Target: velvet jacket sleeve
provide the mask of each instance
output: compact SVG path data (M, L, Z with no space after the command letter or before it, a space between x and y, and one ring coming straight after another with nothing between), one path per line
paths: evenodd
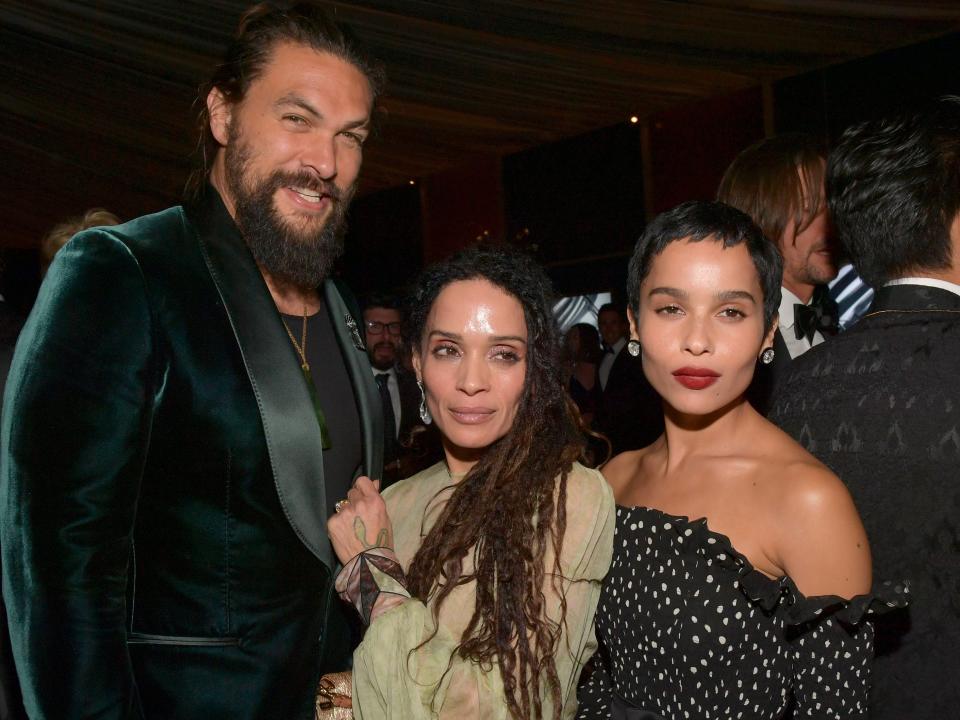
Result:
M468 583L453 591L441 611L435 636L432 610L417 599L407 599L374 619L354 656L354 713L361 720L373 718L401 719L435 717L445 720L476 718L506 720L509 716L499 667L478 665L453 654L473 610L475 583ZM560 560L564 578L560 581L566 600L566 616L555 659L559 679L563 719L572 717L576 708L576 684L582 667L596 649L593 619L603 578L609 566L612 554L614 507L611 491L599 473L576 466L568 483L567 528ZM403 489L387 502L392 515L419 511L405 501ZM544 590L550 617L558 621L560 613L560 596L548 583ZM416 495L430 497L435 489L426 483L412 491ZM552 708L549 698L544 698L544 717L551 716Z
M2 514L3 589L10 618L11 641L30 718L134 718L142 715L126 645L126 587L139 485L149 437L152 399L157 384L150 310L138 263L128 247L110 231L96 230L79 234L57 256L18 344L5 394L0 472L0 510Z

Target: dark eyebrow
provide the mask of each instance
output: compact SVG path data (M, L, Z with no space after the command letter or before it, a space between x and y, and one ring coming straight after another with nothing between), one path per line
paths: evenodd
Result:
M290 93L278 99L274 104L275 108L290 105L296 106L316 118L323 118L322 114L302 97L295 93Z
M433 330L429 333L428 337L439 336L451 340L458 341L462 340L462 336L458 334L441 330Z
M716 297L723 302L735 300L747 300L754 304L758 304L753 295L747 291L741 290L728 290L717 293Z
M688 297L688 293L678 288L666 287L657 287L650 290L648 294L648 297L658 294L663 294L680 299L685 299Z
M462 341L463 337L459 334L441 330L433 330L429 333L429 337L437 336L454 341ZM489 340L493 343L499 343L512 341L521 343L526 345L527 339L519 336L492 336Z
M323 119L323 114L301 96L296 93L289 93L280 98L274 103L274 107L280 108L284 106L294 106L302 110L313 117L319 119ZM341 129L355 129L364 128L369 125L369 117L357 119L345 123Z

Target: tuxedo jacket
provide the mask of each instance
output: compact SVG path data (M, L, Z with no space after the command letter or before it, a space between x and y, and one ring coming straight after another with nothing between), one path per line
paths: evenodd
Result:
M661 399L644 375L641 358L630 355L625 345L616 356L610 370L606 385L600 393L594 420L594 428L610 440L613 456L624 451L645 447L653 442L663 431L663 412ZM600 388L599 365L595 387Z
M398 436L401 440L408 435L410 431L415 425L422 424L419 414L419 408L421 400L421 394L414 375L398 367L395 375L398 386L401 410L401 415L399 419Z
M420 416L421 393L414 374L398 367L395 374L399 390L401 410L397 448L397 462L385 468L380 489L385 489L398 480L414 475L439 461L443 456L442 445L439 432L435 425L424 426Z
M960 662L960 381L960 297L946 290L914 285L879 288L869 312L851 329L810 350L789 365L770 417L846 482L862 518L871 544L875 580L910 581L912 598L909 608L876 619L876 648L871 715L873 719L955 717L960 703L960 685L955 681Z
M11 641L27 710L32 718L309 718L333 604L332 575L336 563L326 534L325 482L349 484L353 478L325 478L318 422L298 360L264 280L217 194L209 188L205 200L193 209L177 207L121 225L81 232L58 254L17 345L3 407L0 494L3 588L10 620ZM344 364L353 384L363 433L363 472L379 476L382 450L382 417L378 395L354 317L333 281L325 283L323 293ZM328 423L337 423L336 408L325 408Z
M747 392L747 397L756 410L766 416L771 409L775 400L778 384L782 382L788 368L793 361L783 337L780 329L775 330L773 343L774 359L770 364L759 363Z

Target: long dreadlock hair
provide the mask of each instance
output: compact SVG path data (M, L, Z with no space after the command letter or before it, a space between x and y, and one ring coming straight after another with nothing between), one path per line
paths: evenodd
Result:
M515 420L506 435L492 444L455 488L447 504L414 557L407 575L411 593L432 608L435 629L441 606L455 587L474 580L476 584L476 607L453 655L487 666L498 665L511 715L524 720L543 717L543 697L550 697L554 718L559 718L562 701L555 660L567 607L560 583L560 557L566 526L567 475L584 449L575 407L563 391L559 358L560 334L551 311L552 286L542 269L530 258L502 247L479 246L464 251L424 272L405 312L406 335L419 353L425 338L427 318L440 292L451 283L483 278L516 299L523 309L527 330L526 377ZM561 599L560 620L549 619L543 585L547 576ZM473 551L475 572L467 576L463 571L463 559ZM553 568L544 568L548 546L554 551Z

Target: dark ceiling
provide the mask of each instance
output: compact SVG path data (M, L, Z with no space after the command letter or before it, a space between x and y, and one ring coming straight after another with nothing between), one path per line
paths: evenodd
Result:
M733 2L502 0L467 1L384 0L329 3L386 64L391 81L385 103L388 116L383 136L368 152L363 177L365 192L392 186L483 156L505 154L675 106L960 30L960 4L953 0L915 2L884 0L744 0ZM184 1L62 0L1 0L0 5L0 211L7 224L6 245L27 245L64 215L98 203L130 213L158 208L176 199L189 168L194 141L190 109L196 89L220 55L247 1L241 0Z

